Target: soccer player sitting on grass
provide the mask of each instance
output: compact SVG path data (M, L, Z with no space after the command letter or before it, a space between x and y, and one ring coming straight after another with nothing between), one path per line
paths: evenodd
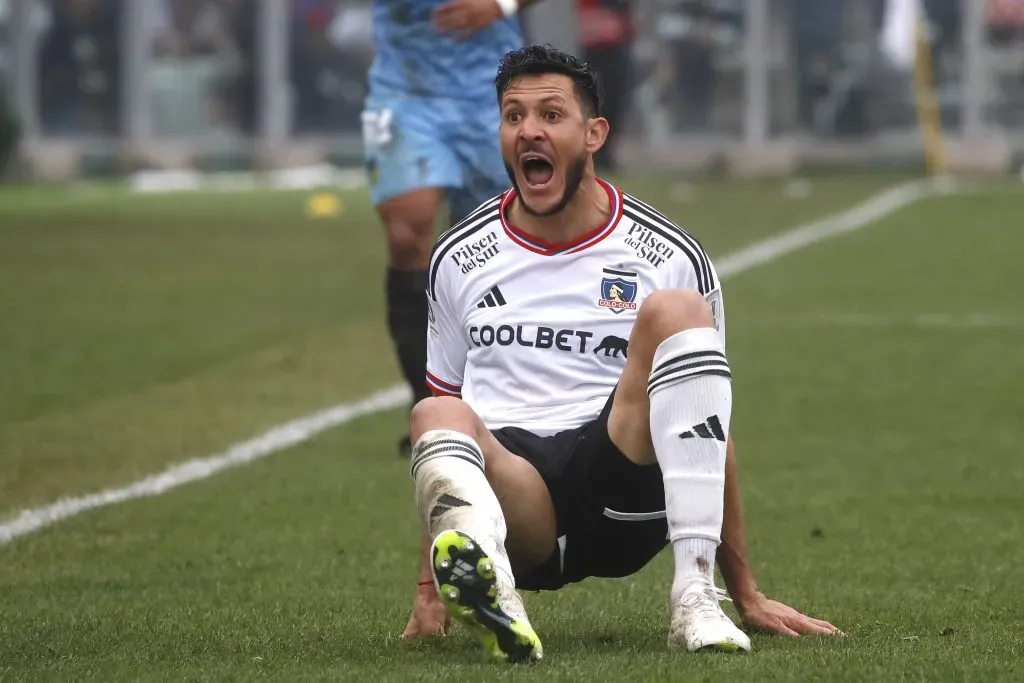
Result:
M588 577L623 577L639 571L669 543L675 558L668 645L689 650L749 651L750 639L720 609L723 592L713 584L716 559L730 594L747 628L788 635L837 633L836 627L766 597L758 588L748 560L730 428L732 400L721 287L713 264L699 243L658 211L594 175L593 156L608 136L597 81L585 64L550 47L530 46L504 55L495 80L501 115L500 146L513 188L484 204L437 240L429 270L428 384L438 396L418 402L410 416L416 503L425 530L420 583L404 637L426 636L449 629L449 614L471 625L490 655L512 662L542 658L542 647L516 589L553 590Z

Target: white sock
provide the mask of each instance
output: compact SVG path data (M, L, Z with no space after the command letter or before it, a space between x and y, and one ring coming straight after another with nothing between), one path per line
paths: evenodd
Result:
M676 563L672 595L677 596L693 583L714 582L715 555L720 542L724 511L725 462L732 404L731 375L718 332L712 328L695 328L678 333L661 342L655 353L648 388L650 399L650 426L656 457L664 477L668 528Z
M510 562L505 551L506 525L500 504L484 474L484 457L478 444L466 434L450 430L433 430L425 433L412 448L411 473L415 483L416 503L421 519L433 539L447 529L456 529L472 537L493 560L496 569L510 586L515 586Z

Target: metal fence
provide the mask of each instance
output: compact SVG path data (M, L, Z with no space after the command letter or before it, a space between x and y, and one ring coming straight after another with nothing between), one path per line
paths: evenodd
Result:
M97 171L121 172L140 168L281 167L327 160L344 165L360 164L359 118L373 46L370 39L370 0L0 0L0 75L23 127L22 160L38 176L59 177ZM547 0L524 15L528 39L560 41L599 67L612 100L615 128L614 160L627 166L785 168L804 163L875 164L920 158L922 146L915 99L913 47L905 9L913 0L638 0L626 17L574 6L570 0ZM951 164L989 168L1010 167L1024 148L1024 0L926 0L932 72Z

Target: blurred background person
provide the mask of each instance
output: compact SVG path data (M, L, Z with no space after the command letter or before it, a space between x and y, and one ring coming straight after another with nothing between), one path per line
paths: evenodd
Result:
M404 377L411 388L414 402L427 398L426 343L428 328L428 304L426 292L431 282L428 267L442 205L447 205L450 226L468 217L472 211L510 186L496 134L500 116L493 83L502 56L524 44L517 11L537 0L452 0L421 2L402 0L375 0L373 7L373 31L376 53L369 75L369 92L362 116L365 157L372 200L385 230L388 252L385 285L388 327ZM408 457L411 447L408 435L399 438L399 455Z
M121 0L67 0L51 4L50 28L43 36L39 54L39 69L46 76L39 79L39 110L43 130L52 135L90 134L113 134L119 131L120 111L120 68L121 26L118 20Z
M599 172L614 172L617 168L615 152L630 106L635 78L633 54L635 31L632 8L633 0L576 0L579 24L579 43L582 56L597 74L605 97L603 111L610 124L610 131L606 143L593 157Z
M328 133L339 130L357 130L364 100L367 92L367 73L374 57L370 2L343 2L339 0L293 0L291 4L290 78L294 103L295 129L307 133Z

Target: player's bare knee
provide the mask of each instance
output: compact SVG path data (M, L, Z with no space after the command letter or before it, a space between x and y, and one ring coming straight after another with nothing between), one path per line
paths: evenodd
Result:
M427 266L434 239L434 231L441 195L439 189L425 188L406 193L389 199L378 205L377 209L384 226L389 255L389 265L397 269L408 270L423 268Z
M654 292L647 296L638 312L633 335L644 335L648 342L656 344L679 332L689 329L714 326L714 315L710 305L698 291L691 289L667 289Z
M392 220L385 224L386 239L389 259L389 265L397 269L410 270L423 267L428 262L433 241L433 219L425 221Z
M431 397L417 402L410 413L410 438L414 446L427 434L432 431L441 432L454 431L474 439L479 445L484 456L488 478L491 479L493 473L501 475L500 460L508 458L509 454L490 437L482 421L469 405L460 399L452 397Z
M477 417L470 407L460 399L452 397L432 397L420 401L414 406L410 414L410 437L414 444L422 435L433 430L448 430L457 431L474 437L477 430Z

